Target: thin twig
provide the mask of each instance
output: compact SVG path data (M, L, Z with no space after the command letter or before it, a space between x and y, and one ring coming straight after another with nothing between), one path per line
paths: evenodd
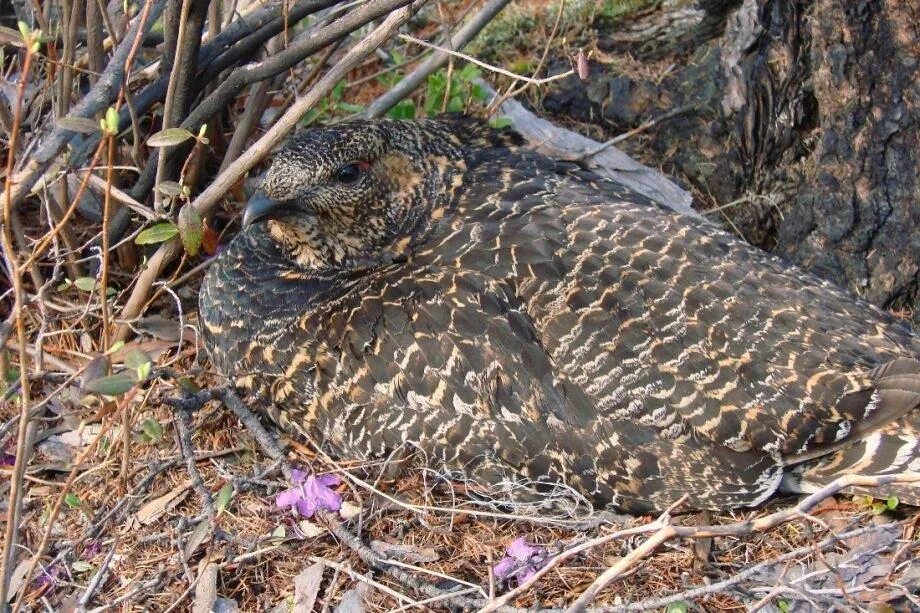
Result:
M416 38L406 34L400 34L399 38L403 40L445 53L460 58L484 68L489 71L509 77L516 80L528 83L532 85L542 85L562 79L574 74L574 70L571 70L545 78L539 79L524 76L490 64L477 59L474 57L457 51L453 51L445 48Z
M369 104L360 115L369 118L380 117L413 91L444 64L452 56L446 51L439 51L434 53L392 88ZM467 23L463 25L449 41L449 46L455 50L462 49L470 41L509 4L510 0L489 0Z

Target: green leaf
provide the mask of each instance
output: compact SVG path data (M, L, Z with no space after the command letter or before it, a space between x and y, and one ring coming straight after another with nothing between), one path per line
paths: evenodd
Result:
M399 119L412 119L415 117L416 111L415 103L411 100L402 100L388 111L387 115L392 118Z
M149 147L168 147L177 145L196 137L193 133L183 128L167 128L156 133L150 136L146 142Z
M121 350L124 346L126 342L120 340L113 343L106 353L111 354L115 353Z
M56 122L60 128L70 131L83 134L91 134L99 131L100 126L95 120L81 117L61 117Z
M152 362L148 362L141 365L136 368L136 372L138 381L144 381L148 379L152 370Z
M119 121L119 115L114 107L110 107L106 110L105 119L105 129L106 133L114 136L118 133Z
M871 513L874 515L880 515L885 512L888 508L886 503L880 502L874 502L871 507Z
M138 381L143 381L147 379L150 374L152 367L152 360L146 353L136 348L131 348L124 357L124 363L126 367L133 370L136 374Z
M180 196L183 192L183 186L179 183L175 181L163 181L156 186L157 191L168 197L175 197Z
M137 348L130 348L125 355L123 361L126 368L135 369L145 364L149 364L151 362L151 358L143 351Z
M199 251L204 233L204 226L202 218L196 209L188 203L179 211L178 220L178 228L183 245L187 253L192 256L196 256Z
M688 603L684 601L679 601L668 604L665 609L666 613L687 613L689 609Z
M279 525L272 531L271 535L273 538L282 539L286 537L286 530L284 525Z
M161 424L157 421L153 419L147 419L142 424L142 430L145 436L145 440L148 442L156 441L162 438L164 430Z
M510 127L513 123L511 119L506 117L497 117L490 121L489 124L493 128L501 130Z
M82 508L83 504L80 498L75 494L70 492L65 495L64 501L67 506L72 509L77 509Z
M190 377L186 376L180 376L177 380L178 385L186 392L192 394L199 392L200 388Z
M790 610L790 605L789 601L783 599L777 600L777 608L783 613L788 613Z
M233 484L228 482L222 487L217 496L215 505L218 515L227 508L233 496Z
M178 226L171 222L161 222L150 227L141 232L135 239L135 243L141 245L162 243L175 237L179 232Z
M77 560L71 564L73 570L78 573L88 572L92 570L93 566L89 563L81 560Z
M31 41L32 35L31 30L28 24L22 21L18 21L17 26L18 24L19 31L22 37L23 41L27 44Z
M888 510L894 510L898 507L899 503L899 498L896 496L890 496L886 499L885 503Z
M91 292L95 290L96 286L96 279L93 277L78 277L73 283L76 288L82 291Z
M116 374L102 377L89 381L84 384L84 389L88 391L109 396L117 396L125 394L134 387L135 380L126 372Z

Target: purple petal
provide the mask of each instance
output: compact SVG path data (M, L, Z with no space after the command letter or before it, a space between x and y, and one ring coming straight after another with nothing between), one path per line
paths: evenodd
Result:
M536 554L540 553L541 549L530 545L526 541L525 537L518 537L509 545L506 551L507 555L519 561L526 561Z
M331 483L331 479L325 479L326 484L311 475L303 486L305 491L305 498L314 503L315 507L327 510L334 511L340 510L342 502L341 496L329 487L326 483ZM333 477L336 483L340 481L333 475L323 475L326 477Z
M94 539L89 542L83 550L82 559L86 560L90 559L94 557L100 552L101 548L100 542Z
M529 580L532 576L536 574L537 568L531 566L527 566L519 571L516 575L516 577L518 584L522 584Z
M0 466L14 466L15 464L16 456L11 454L5 453L0 453Z
M297 469L292 469L291 474L291 482L294 484L300 484L304 482L307 477L306 473L304 471Z
M329 488L336 487L342 483L340 478L336 474L330 473L319 475L316 476L316 481L322 485Z
M493 574L498 579L505 579L514 569L517 565L518 561L513 558L506 556L497 564L493 568Z
M311 500L305 497L298 499L296 506L297 510L302 517L309 518L313 516L317 509L317 505Z
M300 486L283 491L276 496L276 505L281 509L291 507L298 503L303 497L303 492Z

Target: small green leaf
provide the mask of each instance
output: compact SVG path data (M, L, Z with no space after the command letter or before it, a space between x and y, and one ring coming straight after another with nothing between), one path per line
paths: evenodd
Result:
M687 613L689 609L688 603L684 601L679 601L668 604L665 609L666 613Z
M116 353L121 350L125 345L125 341L119 340L112 344L108 351L105 353L110 354Z
M161 424L157 421L153 419L147 419L142 424L142 430L145 436L146 442L151 442L159 440L163 436L164 430Z
M167 128L152 135L146 140L148 147L166 147L175 146L195 137L191 132L183 128Z
M491 127L500 130L505 129L511 126L513 122L510 118L504 117L497 117L489 122Z
M196 256L199 251L204 233L204 226L202 218L196 209L188 203L179 211L178 218L178 226L181 239L187 253L192 256Z
M152 362L148 362L141 365L136 368L136 372L138 381L144 381L148 379L152 370Z
M177 380L178 385L186 392L192 394L199 392L200 388L190 377L186 376L180 376Z
M90 134L98 132L101 127L92 119L77 117L68 117L59 118L56 123L59 127L69 131L84 134Z
M151 363L151 358L144 352L137 348L132 348L125 354L123 362L126 367L132 369L136 369L142 365Z
M177 197L183 193L183 186L179 183L175 181L163 181L156 186L156 189L162 194L168 197Z
M874 502L871 507L871 513L874 515L880 515L885 512L888 508L885 502Z
M401 101L388 111L387 115L392 118L399 119L414 119L416 112L414 101L406 99Z
M207 145L208 140L206 137L208 127L207 124L202 124L199 129L197 139Z
M272 531L271 536L277 539L282 539L286 537L286 530L284 525L279 525Z
M788 613L790 610L790 605L789 601L783 599L777 600L777 608L783 613Z
M119 115L117 111L114 107L110 107L106 110L105 119L105 129L106 133L113 136L118 133L119 121Z
M95 290L96 286L96 279L92 277L78 277L73 283L76 288L82 291L91 292Z
M894 510L898 507L899 503L899 498L896 496L890 496L886 499L885 503L888 510Z
M150 227L141 232L135 239L135 243L141 245L162 243L175 237L179 232L178 226L171 222L161 222Z
M228 506L233 496L233 484L228 482L222 487L217 496L215 506L218 514L222 513Z
M78 573L88 572L92 570L93 566L89 563L81 560L76 560L78 561L73 562L72 567L73 570Z
M72 509L77 509L82 508L83 504L80 498L75 493L70 492L65 495L64 501L67 506Z
M23 41L27 44L31 41L32 35L31 29L28 24L22 21L18 21L17 26L18 24L19 31L22 37Z
M88 382L84 384L84 389L88 391L109 396L117 396L125 394L134 387L135 381L128 373L124 372L117 374L101 377Z

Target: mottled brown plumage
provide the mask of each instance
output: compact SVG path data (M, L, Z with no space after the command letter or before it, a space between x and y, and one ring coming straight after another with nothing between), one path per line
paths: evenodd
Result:
M686 492L695 507L717 509L759 504L776 491L808 491L844 472L878 474L920 469L920 340L889 315L710 226L679 216L573 165L552 161L471 120L354 122L305 132L279 153L246 216L247 226L209 269L200 297L202 330L214 364L286 428L309 436L343 458L386 458L402 448L416 449L429 465L489 486L527 483L537 492L563 482L597 503L639 513L664 507ZM898 493L917 502L917 489L905 487Z

